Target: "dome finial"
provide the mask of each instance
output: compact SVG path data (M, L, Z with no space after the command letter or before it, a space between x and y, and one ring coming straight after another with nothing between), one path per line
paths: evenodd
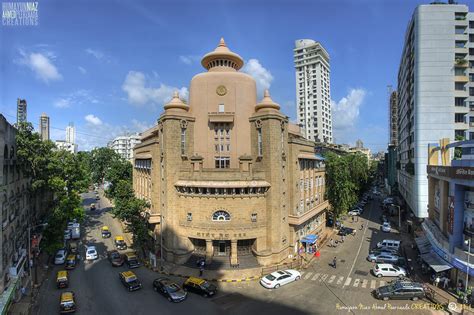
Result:
M223 37L221 37L220 41L218 46L223 47L227 47L225 41Z
M170 102L165 105L164 107L165 111L172 110L187 111L189 110L189 106L182 101L179 96L179 92L178 91L174 91L173 93L173 97Z
M265 89L264 93L264 97L270 97L270 94L268 89Z
M279 111L280 107L280 106L271 99L270 93L268 89L267 88L264 92L264 96L261 102L257 104L255 108L257 112L264 109L268 110Z
M173 94L173 98L179 98L179 93L176 89Z

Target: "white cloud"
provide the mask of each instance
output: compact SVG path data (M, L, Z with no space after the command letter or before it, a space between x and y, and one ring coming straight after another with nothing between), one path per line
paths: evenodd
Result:
M97 125L102 125L102 121L96 116L95 116L92 114L87 114L89 115L85 116L85 120L89 123L93 125L99 126Z
M80 66L78 66L79 71L83 74L86 74L87 72L88 71L84 68Z
M353 141L353 137L359 132L355 128L355 126L359 117L359 111L365 99L367 93L365 89L350 89L348 95L344 97L336 103L335 101L331 101L333 124L333 134L335 142L340 143L347 143Z
M274 78L273 77L270 71L263 67L257 59L250 59L245 65L242 69L242 71L250 75L255 79L257 87L257 93L259 100L263 97L264 90L269 89Z
M180 57L179 55L179 60L183 63L187 65L190 65L200 60L200 56L194 55L181 55Z
M58 108L66 108L70 107L70 99L62 98L60 98L54 102L54 106Z
M103 59L105 55L104 54L104 53L98 50L90 49L92 48L87 48L85 51L86 53L91 55L95 57L95 58L99 60Z
M170 86L160 83L158 87L151 87L144 73L136 71L130 71L127 75L123 84L122 85L122 90L127 93L129 103L140 106L142 105L149 104L159 105L164 104L170 100L174 91L178 90L181 98L187 99L188 95L188 89L184 87L179 88Z
M94 96L90 90L81 89L64 95L58 99L54 102L54 106L58 108L67 108L75 105L78 106L87 106L91 104L95 104L100 103L98 99Z
M47 83L51 81L61 80L63 78L56 67L52 61L57 57L51 52L44 52L42 53L38 52L34 52L28 53L20 49L19 52L22 57L16 60L17 63L28 67L35 73L37 78Z

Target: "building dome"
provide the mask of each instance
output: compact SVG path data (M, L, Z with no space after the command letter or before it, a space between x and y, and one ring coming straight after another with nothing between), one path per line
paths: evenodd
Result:
M280 107L280 106L271 99L270 94L268 88L264 93L264 97L261 102L256 105L255 108L256 112L257 112L264 109L270 110L274 110L279 111Z
M221 38L220 42L217 48L213 51L205 55L201 61L202 66L208 70L215 68L226 69L224 68L231 69L235 69L237 72L243 65L243 59L237 54L229 50L223 38Z
M187 111L189 110L189 106L182 101L179 97L179 95L178 91L175 91L171 100L171 101L164 106L165 111L172 110Z

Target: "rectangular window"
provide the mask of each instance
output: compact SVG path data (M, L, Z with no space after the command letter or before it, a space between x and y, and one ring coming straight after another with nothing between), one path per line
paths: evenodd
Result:
M186 130L185 128L181 128L181 155L185 155L186 138Z
M456 26L455 29L455 34L464 34L464 33L466 29L466 27L462 26Z
M469 96L474 96L474 88L472 87L470 87L469 90Z
M463 48L465 47L465 43L467 42L461 41L455 41L455 47L458 48Z
M455 82L455 90L460 91L464 91L465 89L465 83L463 82Z
M258 128L257 131L258 140L257 138L258 152L258 156L263 156L263 149L262 136L262 132L261 128Z
M251 216L251 222L257 222L257 213L252 213Z
M455 75L458 76L464 76L466 75L465 70L464 68L455 67Z
M219 104L218 109L219 112L221 113L225 112L225 109L224 104Z
M461 113L456 113L455 116L455 122L458 123L464 123L466 122L465 118L465 114Z
M455 106L466 106L465 102L465 98L457 97L455 99Z
M187 221L192 221L192 213L187 213Z
M215 167L218 168L230 168L230 157L215 157Z

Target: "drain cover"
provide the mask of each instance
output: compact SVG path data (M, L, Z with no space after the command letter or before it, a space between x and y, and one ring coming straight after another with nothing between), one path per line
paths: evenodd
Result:
M361 270L357 270L353 273L355 274L363 276L367 276L368 274L369 273Z

